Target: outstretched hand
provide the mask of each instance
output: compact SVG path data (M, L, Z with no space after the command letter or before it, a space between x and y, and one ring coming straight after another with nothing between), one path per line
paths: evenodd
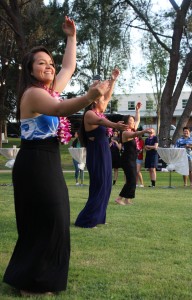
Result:
M120 74L120 70L118 68L114 68L112 72L111 78L113 79L111 80L116 80L117 78Z
M116 129L123 131L126 131L128 129L128 125L126 123L125 125L123 121L120 121L116 123Z
M70 17L65 16L65 20L63 24L62 23L62 28L64 32L67 36L74 36L76 33L76 27L74 21L69 18Z
M144 133L148 133L151 134L152 132L151 128L146 128L144 131Z
M94 101L98 99L102 96L109 90L110 86L109 82L110 81L106 80L102 82L96 82L91 85L87 93L87 97L90 101Z
M136 110L139 110L141 108L142 104L143 103L139 102L136 104Z

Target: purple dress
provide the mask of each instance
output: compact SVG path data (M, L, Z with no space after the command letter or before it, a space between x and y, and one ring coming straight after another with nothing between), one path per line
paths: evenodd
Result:
M89 228L96 226L98 224L105 224L106 218L106 211L111 192L112 184L112 170L111 153L107 133L106 127L100 126L90 132L86 132L87 138L87 156L86 161L87 167L89 174L90 179L89 194L88 200L85 206L78 216L75 225L80 227Z

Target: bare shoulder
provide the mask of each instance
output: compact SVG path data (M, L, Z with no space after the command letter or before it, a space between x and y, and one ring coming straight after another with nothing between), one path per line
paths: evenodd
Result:
M127 131L122 131L122 137L125 136L129 135L129 132Z
M92 118L90 119L95 118L93 117L97 115L92 111L92 110L87 110L89 111L85 112L84 119L88 120L88 119Z
M35 97L39 95L42 95L47 93L44 89L37 87L33 86L35 87L30 87L24 91L26 92L23 93L23 97L21 98L31 98Z
M90 109L91 110L86 111L85 115L88 116L92 116L96 114Z
M22 118L26 118L33 117L39 114L46 113L48 114L48 109L50 105L53 101L52 102L52 98L44 89L37 87L31 87L27 89L26 90L21 98L21 102L20 106Z
M97 127L98 127L98 121L99 117L91 110L89 110L85 113L84 118L85 129L88 131L94 129Z
M127 141L133 138L133 132L131 131L123 131L122 134L122 138L123 142Z
M31 105L33 106L41 100L42 103L46 104L48 100L52 101L52 96L45 90L39 87L31 87L27 89L26 90L23 95L21 100L21 104L28 103L26 104ZM56 100L54 101L58 101L60 100Z

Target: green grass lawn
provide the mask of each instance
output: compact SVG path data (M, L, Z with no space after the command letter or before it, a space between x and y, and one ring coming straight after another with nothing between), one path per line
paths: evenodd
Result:
M107 225L99 226L95 229L82 229L74 226L75 219L87 200L88 192L88 173L85 173L85 185L81 187L74 186L74 173L64 173L69 190L71 210L71 257L67 291L52 297L35 297L34 299L98 300L107 299L125 300L129 299L134 300L192 300L192 274L191 270L192 260L192 220L191 216L192 204L192 189L183 187L182 175L172 172L172 185L177 188L163 188L169 184L169 173L157 172L157 187L153 189L146 187L137 189L134 205L122 206L115 204L114 200L118 195L123 184L123 175L121 171L116 186L113 187L107 211ZM2 283L2 277L11 255L17 237L15 221L12 186L0 186L0 300L8 300L19 299L19 294L13 289ZM0 174L0 183L11 183L11 174ZM145 186L149 184L149 172L143 171Z

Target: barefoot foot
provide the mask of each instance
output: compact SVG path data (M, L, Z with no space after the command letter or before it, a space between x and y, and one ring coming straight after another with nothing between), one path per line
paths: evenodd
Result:
M134 203L129 200L129 199L125 199L125 205L132 205Z
M28 297L43 296L52 296L55 294L51 292L39 293L29 292L31 291L20 290L21 296Z
M119 198L118 197L115 201L115 203L116 203L120 205L125 205L124 201Z

